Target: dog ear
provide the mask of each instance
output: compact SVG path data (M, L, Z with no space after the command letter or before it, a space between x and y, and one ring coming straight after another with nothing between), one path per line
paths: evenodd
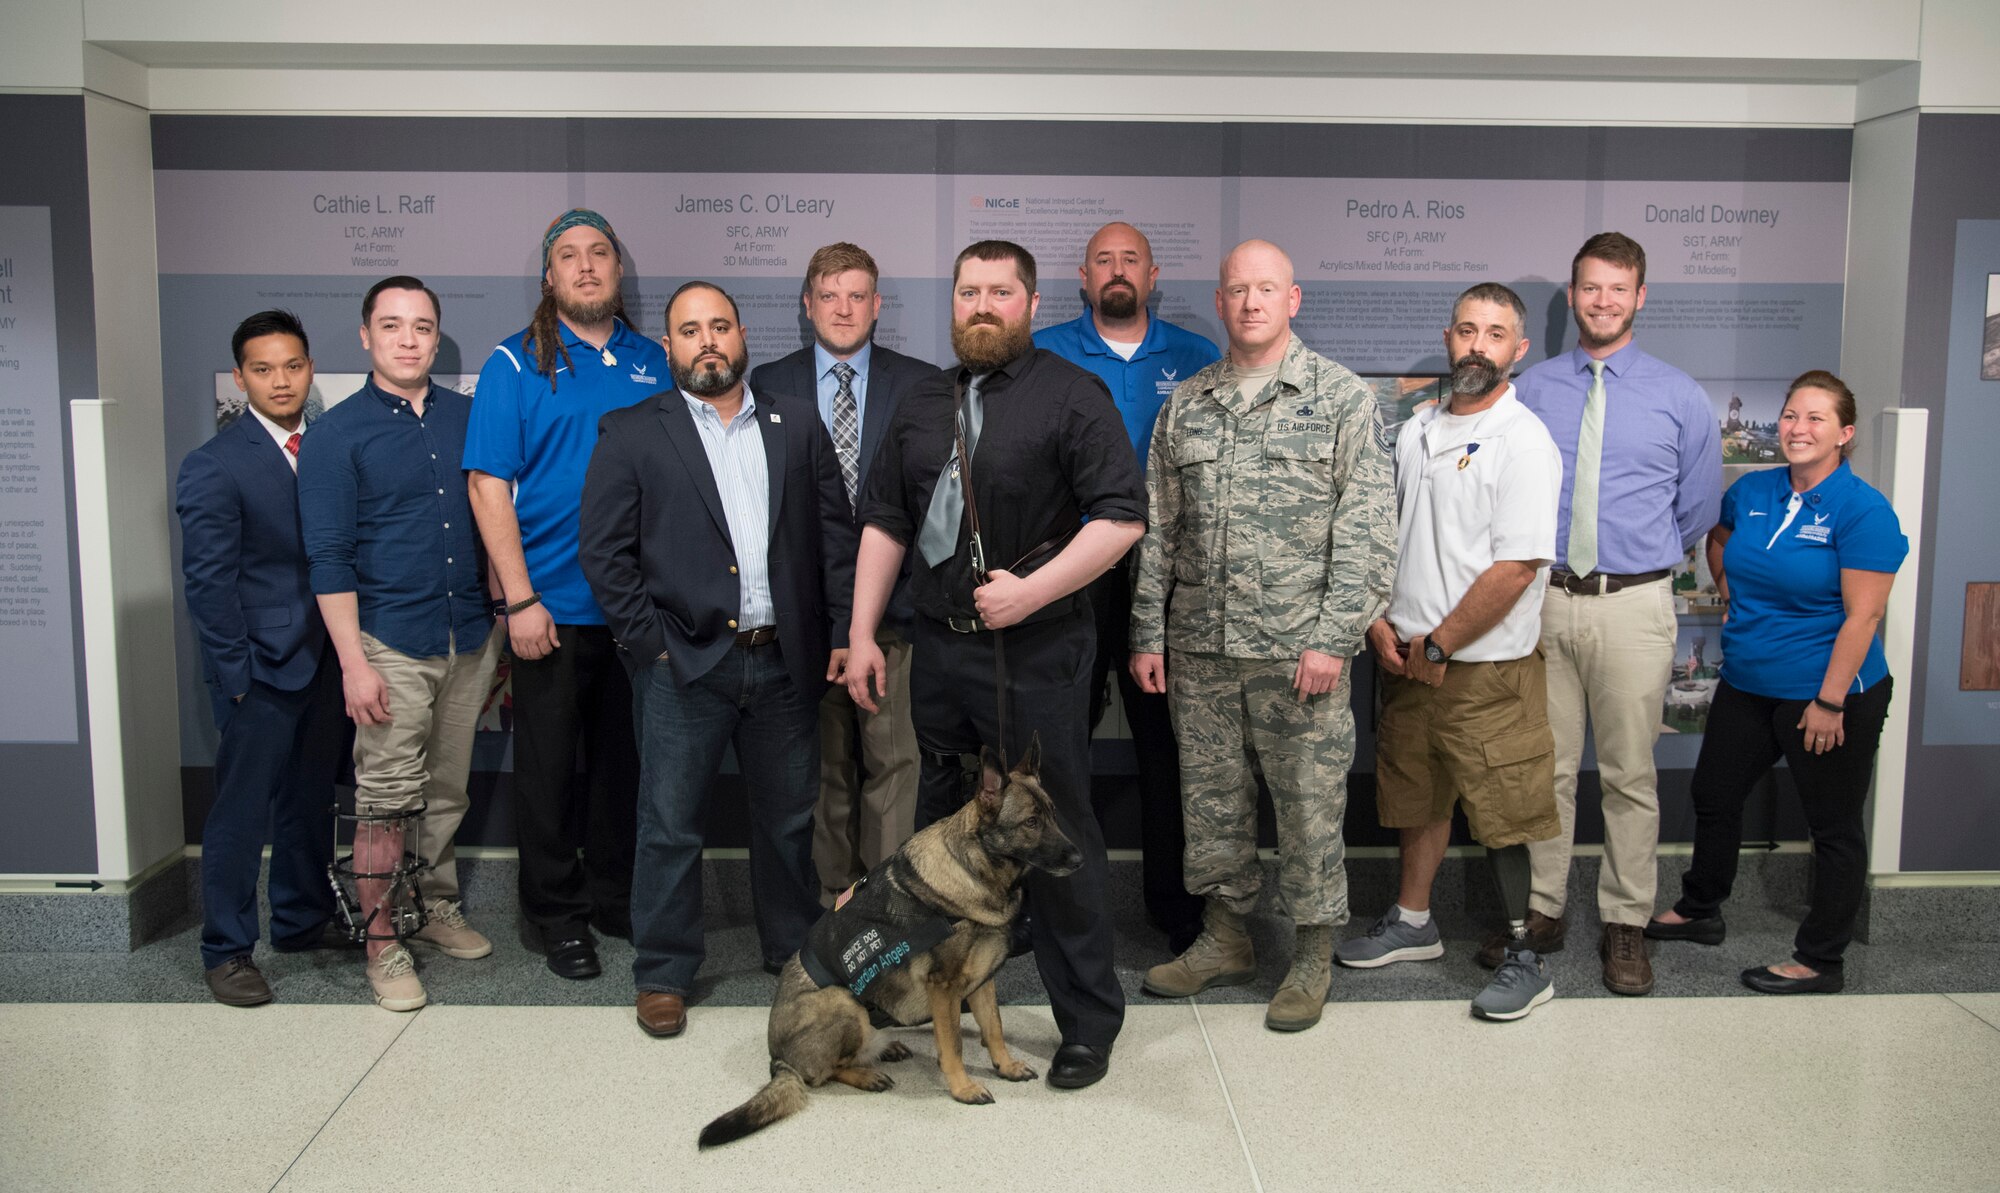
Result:
M1014 773L1032 778L1038 777L1041 749L1038 730L1032 735L1028 747L1013 768Z
M982 747L980 780L977 796L983 811L997 812L1001 805L1005 779L1000 760L990 747Z

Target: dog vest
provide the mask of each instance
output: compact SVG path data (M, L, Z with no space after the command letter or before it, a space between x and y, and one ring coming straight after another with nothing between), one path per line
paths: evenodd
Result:
M800 953L801 964L809 978L819 986L841 985L859 999L875 980L944 942L954 931L954 922L908 893L890 874L900 859L894 858L850 887L813 926Z

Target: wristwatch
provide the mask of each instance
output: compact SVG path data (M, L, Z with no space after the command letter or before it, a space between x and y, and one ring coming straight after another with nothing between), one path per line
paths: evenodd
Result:
M1450 653L1441 648L1434 640L1427 638L1424 647L1424 655L1429 662L1435 664L1444 664L1450 659Z

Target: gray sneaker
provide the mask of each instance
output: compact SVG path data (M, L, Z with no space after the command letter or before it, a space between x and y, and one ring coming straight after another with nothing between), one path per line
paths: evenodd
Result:
M1413 927L1401 919L1398 906L1393 904L1364 935L1341 943L1335 950L1335 958L1343 966L1355 968L1375 968L1401 961L1433 960L1441 957L1444 951L1434 915L1423 927Z
M1536 1007L1550 1000L1555 994L1545 961L1527 948L1508 948L1489 985L1472 1001L1471 1010L1475 1017L1497 1021L1510 1021L1524 1018Z

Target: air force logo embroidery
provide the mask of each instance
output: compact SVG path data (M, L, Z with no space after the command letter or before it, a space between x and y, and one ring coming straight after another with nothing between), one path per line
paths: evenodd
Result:
M1177 378L1178 369L1167 369L1163 367L1161 373L1164 380L1170 383L1175 382Z
M634 371L630 376L630 380L636 383L652 385L657 385L659 379L648 375L648 368L642 364L633 364Z
M1297 416L1303 418L1313 417L1314 413L1314 408L1309 404L1300 407L1296 412Z

